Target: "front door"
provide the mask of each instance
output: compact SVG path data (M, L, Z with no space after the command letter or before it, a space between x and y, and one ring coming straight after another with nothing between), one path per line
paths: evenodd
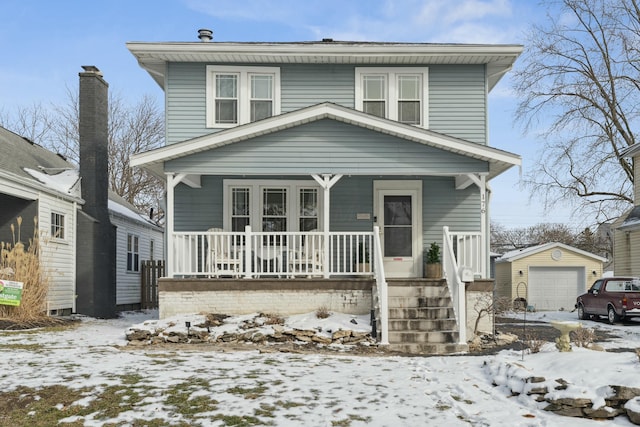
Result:
M385 273L386 277L422 277L422 254L420 250L422 246L421 219L422 207L421 196L422 182L418 181L374 181L374 196L375 222L380 228L380 238L382 249Z

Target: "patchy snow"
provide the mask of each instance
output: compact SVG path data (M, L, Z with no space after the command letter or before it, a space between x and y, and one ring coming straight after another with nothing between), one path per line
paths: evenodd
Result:
M538 354L506 349L495 355L434 356L430 357L366 356L322 354L261 353L257 350L231 352L197 346L124 348L126 330L131 327L142 328L172 327L185 332L185 320L197 325L204 316L194 315L159 321L155 311L140 313L124 313L121 318L112 320L83 318L80 327L62 331L41 333L0 332L0 356L7 361L0 370L3 391L11 391L20 386L33 387L62 384L75 388L94 387L97 391L121 382L124 375L140 375L143 379L136 386L137 393L149 392L143 403L108 420L93 419L91 415L66 419L90 427L108 423L128 425L135 420L161 418L179 423L181 418L162 396L162 392L185 382L191 383L191 398L215 395L220 413L253 416L262 404L278 407L267 421L279 426L328 426L349 420L351 426L404 426L409 425L488 426L597 426L603 422L559 416L545 410L526 391L533 386L520 380L533 376L544 377L548 383L561 378L567 382L567 389L550 391L554 397L586 397L599 407L612 392L608 385L640 386L640 361L633 349L640 348L640 321L612 326L603 322L583 321L584 326L612 333L620 337L600 344L608 349L623 348L630 351L605 352L573 347L573 351L560 353L553 343L546 344ZM326 331L342 328L368 328L368 318L335 314L324 320L310 314L288 317L285 327ZM576 313L546 312L512 314L514 322L576 321ZM251 399L230 391L232 387L254 387L267 386L265 393ZM626 416L618 416L606 425L632 426ZM199 426L224 425L203 413ZM225 326L232 330L241 324L243 316L228 318ZM627 402L627 408L640 409L640 398ZM87 405L93 396L86 396L75 404ZM513 396L512 390L523 391L519 396Z
M26 172L49 188L58 192L76 197L81 197L79 184L78 186L79 174L77 169L72 169L64 170L56 174L50 174L28 168L24 168L25 172Z

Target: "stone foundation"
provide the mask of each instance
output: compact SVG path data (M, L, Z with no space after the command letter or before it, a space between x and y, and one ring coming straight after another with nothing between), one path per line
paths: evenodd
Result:
M310 312L325 308L330 311L351 314L369 314L372 307L371 290L373 281L366 279L289 279L285 280L271 279L179 279L161 278L159 282L159 319L178 315L203 312L212 313L226 313L231 315L248 314L258 312L282 315L290 315Z

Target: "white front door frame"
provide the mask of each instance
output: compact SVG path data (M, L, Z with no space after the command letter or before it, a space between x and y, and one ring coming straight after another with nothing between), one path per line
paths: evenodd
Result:
M385 195L410 195L412 198L412 257L383 257L386 277L422 277L423 273L423 263L422 244L423 240L422 219L422 180L374 180L373 187L375 224L380 227L380 241L383 246L382 250L384 255L384 222L383 201Z

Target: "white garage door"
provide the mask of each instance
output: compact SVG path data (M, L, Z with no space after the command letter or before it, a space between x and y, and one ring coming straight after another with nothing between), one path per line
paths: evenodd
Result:
M536 310L570 310L574 309L576 297L580 294L584 292L585 274L585 267L529 267L528 304L534 306Z

